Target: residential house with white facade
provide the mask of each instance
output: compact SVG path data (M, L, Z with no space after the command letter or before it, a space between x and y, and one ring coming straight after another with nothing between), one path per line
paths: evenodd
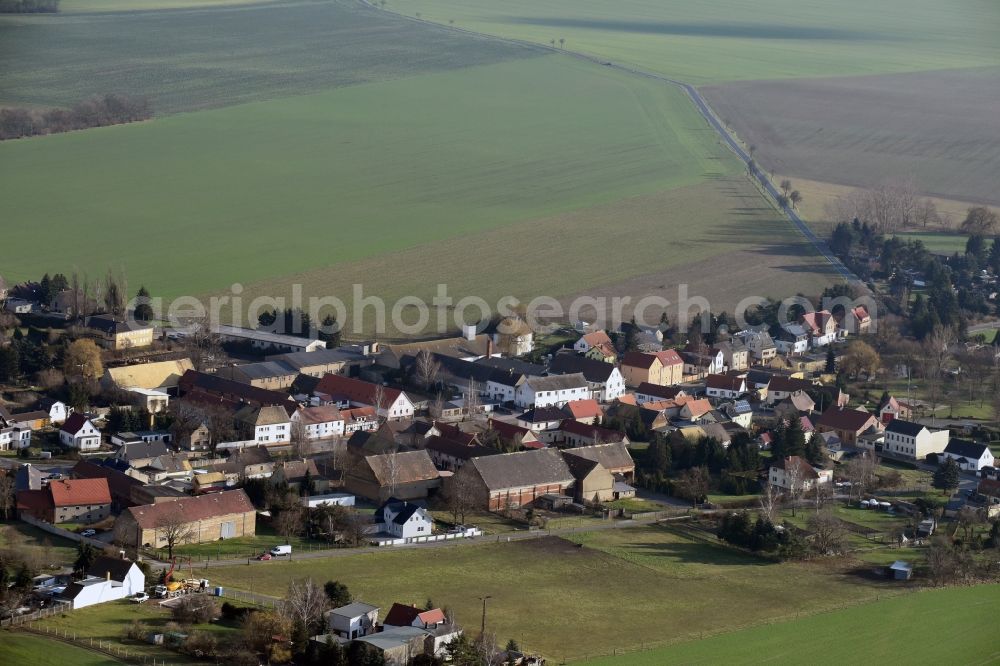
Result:
M625 382L622 374L619 369L612 364L571 353L559 353L554 356L549 366L549 374L558 375L580 373L585 377L591 390L591 398L600 402L611 402L625 394Z
M286 444L291 441L291 419L283 406L275 406L255 407L249 404L236 412L236 419L238 423L245 431L244 438L262 445L273 445Z
M949 430L933 431L920 424L896 418L890 421L884 430L883 450L895 456L916 460L924 460L929 453L942 453L948 445L950 437Z
M568 401L587 399L591 397L590 385L582 373L574 373L564 375L541 377L529 377L516 389L514 402L517 406L523 408L555 406L560 408Z
M433 519L425 508L411 502L391 498L376 511L374 520L378 531L393 537L407 540L420 536L430 536L433 532Z
M978 472L986 467L993 467L995 462L994 457L988 445L953 437L939 456L941 461L948 458L953 459L964 472Z
M345 420L343 415L337 407L332 405L317 406L301 408L291 415L291 421L294 427L301 427L305 439L309 441L329 439L345 436Z
M80 413L74 413L68 417L59 432L60 443L64 446L86 451L97 450L101 443L101 433L86 416Z

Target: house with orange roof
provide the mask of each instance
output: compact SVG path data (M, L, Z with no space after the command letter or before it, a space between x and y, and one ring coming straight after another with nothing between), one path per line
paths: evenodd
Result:
M39 490L27 490L18 492L16 498L19 513L29 515L37 519L54 524L70 522L87 524L101 521L109 516L111 511L111 497L108 481L104 478L53 480L45 487Z
M605 330L599 330L585 334L574 344L573 349L584 356L605 362L613 363L617 358L617 353L610 337Z
M563 408L570 418L581 423L590 424L600 423L603 418L603 411L597 401L592 399L578 400L568 402Z
M813 348L825 346L838 339L839 335L839 327L837 321L829 311L825 310L820 311L804 312L800 318L800 322L806 330L811 335L811 345Z

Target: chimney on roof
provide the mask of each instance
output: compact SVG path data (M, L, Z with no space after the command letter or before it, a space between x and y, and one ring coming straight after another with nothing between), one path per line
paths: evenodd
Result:
M106 579L109 583L111 580L111 573L109 569L107 572L106 570Z
M476 330L477 326L474 324L463 324L462 331L464 339L471 341L475 339L476 335Z
M486 357L491 359L493 355L493 343L492 336L487 336L487 340Z

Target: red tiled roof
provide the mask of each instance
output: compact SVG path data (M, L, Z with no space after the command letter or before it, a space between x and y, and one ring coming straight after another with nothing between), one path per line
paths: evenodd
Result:
M639 352L627 352L622 358L621 362L622 366L634 367L647 369L652 366L653 362L657 359L656 355Z
M672 349L668 349L656 353L655 355L660 361L663 366L679 365L683 365L683 360L677 351Z
M568 401L564 407L574 419L582 418L599 417L604 414L596 400L590 399Z
M376 399L376 392L379 386L373 383L340 375L326 374L316 385L315 391L335 395L342 395L352 402L374 406ZM402 394L400 390L382 386L382 409L388 408Z
M836 430L860 432L869 426L873 422L877 422L873 415L865 411L843 408L834 406L826 410L822 415L817 422L817 426L830 428Z
M107 480L103 478L94 478L92 479L81 479L55 480L50 482L49 488L54 506L70 506L111 504L110 492Z
M225 515L246 513L256 511L243 490L233 490L220 493L195 497L178 499L170 502L126 508L126 513L130 513L140 527L144 529L153 529L166 517L180 516L185 522L193 522Z
M608 335L604 330L599 330L583 335L582 338L587 344L591 346L611 345L612 341Z
M18 511L25 511L31 514L43 514L47 511L53 508L51 496L46 488L41 490L24 490L16 492L16 506Z

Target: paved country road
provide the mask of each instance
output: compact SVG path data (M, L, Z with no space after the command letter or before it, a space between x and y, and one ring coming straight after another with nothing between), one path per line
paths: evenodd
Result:
M390 13L397 17L490 40L503 42L566 55L641 77L657 80L682 89L693 102L701 115L722 139L727 147L749 168L751 157L734 137L723 125L711 108L695 87L684 82L628 65L617 64L585 53L519 39L507 38L449 25L445 25L401 14L389 9L379 7L368 0L358 1L374 10ZM756 178L775 203L823 258L827 261L838 275L849 282L856 283L867 291L865 283L834 256L828 245L809 228L793 208L778 204L779 191L764 173L758 171Z

